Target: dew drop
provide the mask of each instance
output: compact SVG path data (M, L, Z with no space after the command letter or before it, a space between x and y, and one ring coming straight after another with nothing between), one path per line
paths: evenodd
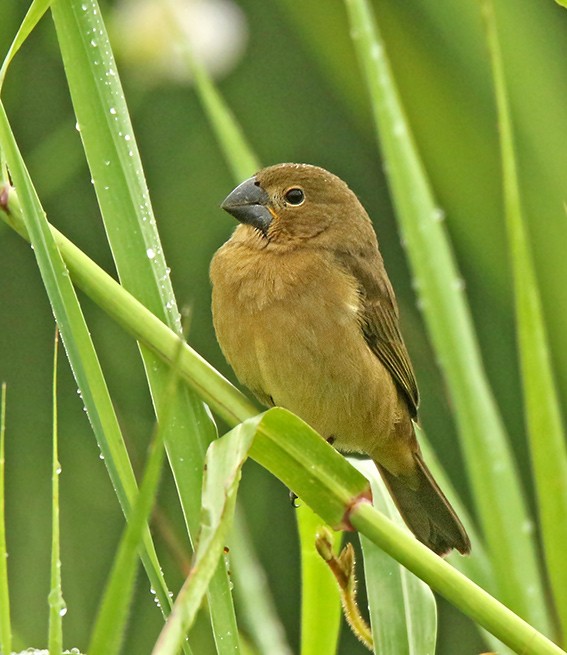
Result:
M147 257L151 260L153 260L154 259L156 255L155 251L151 248L148 248L146 251Z
M534 525L532 521L528 519L526 519L522 524L522 528L521 528L523 533L529 535L533 534L534 530Z
M396 137L401 137L405 135L406 133L406 127L404 122L400 120L396 121L393 127L393 132Z
M443 209L439 207L435 207L432 213L432 219L437 222L442 222L445 218L445 213Z
M371 57L376 61L378 61L383 55L383 50L382 46L376 43L375 42L372 46L371 51Z

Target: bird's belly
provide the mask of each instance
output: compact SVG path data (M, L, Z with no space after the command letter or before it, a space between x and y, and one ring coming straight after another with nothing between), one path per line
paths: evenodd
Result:
M288 253L285 258L266 255L248 260L246 251L229 245L216 254L211 267L213 286L213 319L218 340L227 359L239 379L265 404L285 407L299 416L326 438L334 437L336 446L342 450L365 452L382 461L381 452L390 461L389 451L395 447L397 425L402 419L402 407L391 375L366 343L359 321L360 301L358 286L353 278L340 272L323 258L306 258Z
M395 406L386 400L396 396L390 388L392 382L379 361L370 351L360 330L353 307L339 308L335 311L325 311L323 320L321 313L316 311L286 313L276 306L256 313L247 334L238 339L239 351L229 358L239 378L261 397L268 398L275 404L286 408L298 415L326 438L333 436L337 446L343 450L363 451L384 429L395 421Z

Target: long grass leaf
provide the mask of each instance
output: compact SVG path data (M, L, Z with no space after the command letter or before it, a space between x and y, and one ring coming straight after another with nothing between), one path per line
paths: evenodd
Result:
M58 333L56 332L54 347L53 370L53 420L52 439L53 443L52 462L52 536L51 559L51 579L49 597L49 654L54 655L61 655L63 643L62 619L67 610L62 593L61 574L60 542L59 507L59 477L61 470L58 453L58 414L57 391L58 340Z
M44 282L85 407L123 511L127 515L137 490L135 478L114 410L92 341L66 267L55 242L39 200L21 157L2 104L0 104L0 145L5 152L13 180L18 185L22 208L15 201L12 218L20 220L19 229L27 235L33 246ZM142 558L152 586L157 592L164 613L170 605L170 598L148 528L144 540L144 551ZM6 187L0 194L10 205L9 192Z
M300 505L296 511L296 515L300 540L301 574L301 655L334 655L337 651L341 622L341 604L336 581L329 568L317 551L315 544L317 532L324 523L318 515L308 506ZM340 546L340 540L336 539L336 547Z
M205 114L210 123L220 148L236 182L240 182L260 169L258 158L250 146L242 129L233 113L218 91L202 62L194 55L186 33L181 29L176 14L175 0L164 0L163 7L167 14L168 26L177 48L184 58L186 64L194 78L195 86Z
M0 650L4 653L11 653L12 645L12 639L10 613L10 605L9 588L7 568L7 559L8 555L6 541L5 506L5 442L6 420L6 404L7 390L6 383L2 381L0 396Z
M475 545L473 552L468 557L462 557L459 553L453 552L447 556L446 560L462 573L493 595L497 595L497 582L494 575L491 562L481 539L467 509L458 496L450 480L437 459L436 455L428 441L425 434L421 428L416 427L418 438L428 466L466 528L471 540ZM481 630L483 637L492 651L501 655L509 655L513 652L504 644L487 631Z
M148 453L146 466L139 492L117 551L110 576L108 580L87 651L91 655L118 655L123 640L129 608L133 597L136 568L138 558L137 553L156 497L165 455L163 437L164 429L168 422L177 384L177 369L175 363L171 370L169 383L166 389L163 406L162 419L156 428Z
M45 13L53 0L34 0L30 6L6 55L0 70L0 91L1 91L8 68L13 58L34 28Z
M424 170L411 135L369 3L365 0L345 0L355 45L368 87L376 125L386 162L391 190L414 275L425 320L452 398L470 480L487 547L498 583L498 595L521 615L544 631L551 630L537 557L535 539L529 527L532 523L528 512L506 432L486 377L469 309L464 296L462 282Z
M83 143L109 242L122 284L174 330L181 335L181 322L170 280L128 111L105 26L96 0L59 0L52 9L70 90ZM165 433L166 447L190 537L194 540L198 526L203 462L207 446L216 436L216 427L201 400L185 388L180 388L176 397L170 424ZM218 653L231 654L238 651L238 634L228 579L224 568L220 567L210 583L209 604ZM154 354L142 346L141 352L157 416L161 414L160 401L167 379L167 368Z
M361 535L361 543L364 555L364 567L375 652L381 655L434 655L437 631L437 610L435 598L429 587L400 565L365 537ZM368 460L358 460L350 459L351 463L371 481L374 506L400 526L405 526L374 464Z
M203 483L202 506L200 529L191 570L175 602L171 615L168 619L152 652L153 655L176 655L195 618L213 575L218 566L232 524L238 487L240 480L242 467L248 456L254 433L242 424L211 444L207 453Z
M493 3L489 0L483 0L482 5L486 22L487 36L490 51L498 112L503 178L505 209L515 290L518 339L530 448L546 562L563 635L567 635L567 568L565 564L565 545L567 541L567 449L558 393L554 378L540 295L521 202L512 124L503 63L499 42Z

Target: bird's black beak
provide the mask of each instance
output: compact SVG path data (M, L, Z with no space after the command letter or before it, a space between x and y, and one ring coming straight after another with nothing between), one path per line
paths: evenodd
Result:
M232 191L225 199L221 205L222 208L236 218L239 222L250 225L266 234L273 217L267 206L269 202L269 197L265 190L258 183L256 177L251 177L243 182Z

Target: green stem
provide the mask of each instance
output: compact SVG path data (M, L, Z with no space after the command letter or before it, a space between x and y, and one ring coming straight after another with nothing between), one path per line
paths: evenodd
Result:
M351 524L374 543L423 580L463 612L519 654L524 655L566 655L563 650L473 582L427 548L373 507L370 503L364 502L357 504L350 515Z
M170 364L179 356L179 374L224 421L233 426L257 414L259 410L244 395L188 345L184 344L179 354L179 336L129 293L59 231L50 225L54 239L75 283L129 333ZM11 189L0 189L0 216L17 232L24 238L29 241L15 192ZM10 208L8 213L1 211L2 206ZM8 200L1 199L8 192Z
M345 487L337 483L328 486L326 497L312 496L306 488L306 495L318 500L312 504L312 509L321 516L327 516L329 503L342 503L345 513L352 509L346 518L354 527L479 624L521 655L567 655L565 652L481 588L456 570L375 509L367 502L357 502L353 507L351 498L345 498ZM179 349L179 337L51 225L54 238L75 282L83 291L131 334L144 343L166 361L170 363L177 361L180 378L187 382L229 425L235 425L256 414L257 410L251 402L186 343ZM0 216L20 233L25 234L18 211L15 194L11 192L9 198L9 215L0 209ZM333 478L331 469L313 461L309 486L317 478L326 483ZM300 478L280 469L279 477L286 483L289 475L296 484L290 485L300 494ZM256 459L265 452L260 445L252 449L251 454ZM0 188L0 200L4 194ZM265 463L269 460L259 457Z

